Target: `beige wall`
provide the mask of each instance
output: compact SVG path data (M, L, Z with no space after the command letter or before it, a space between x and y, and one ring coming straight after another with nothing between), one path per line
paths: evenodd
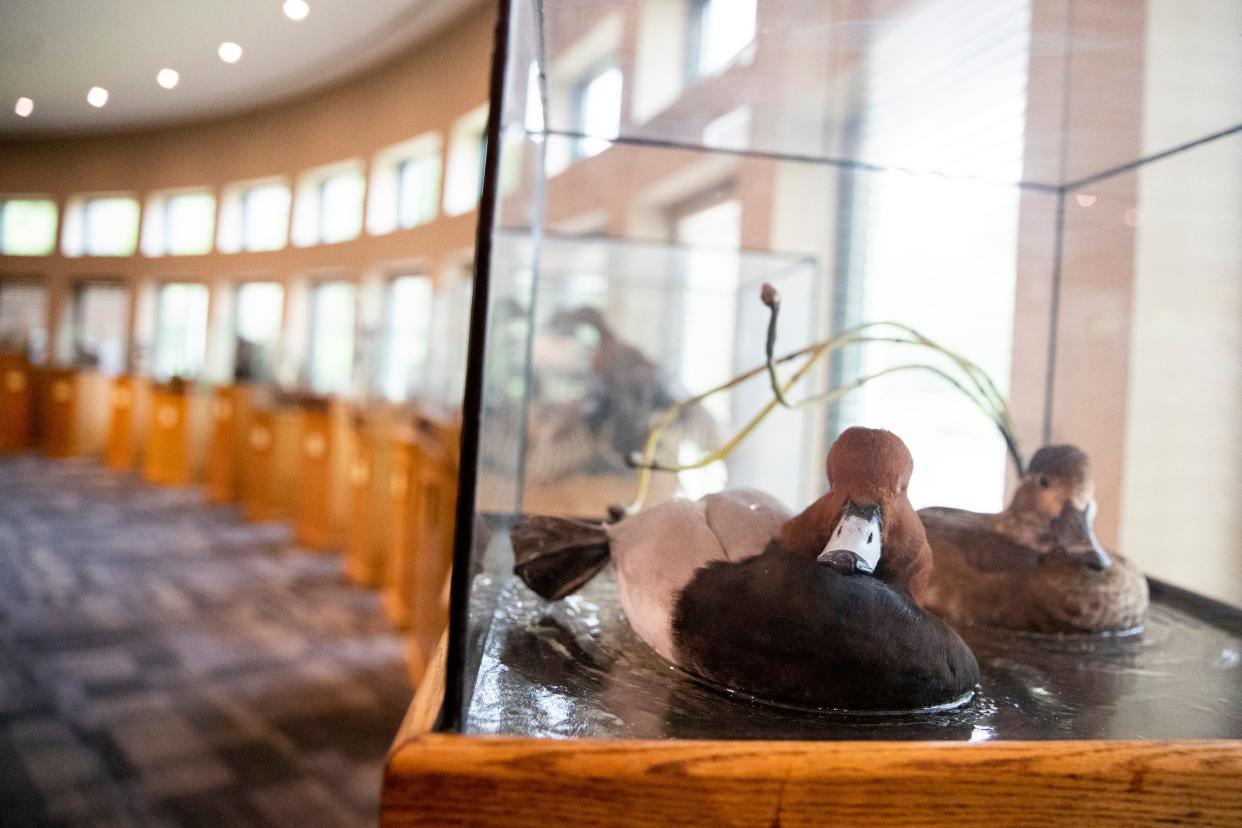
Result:
M222 187L234 181L284 175L294 187L299 174L314 167L350 158L362 158L369 167L375 152L434 129L447 138L454 120L487 101L494 16L493 4L485 3L400 57L361 76L294 101L222 119L171 128L125 134L0 142L0 195L47 194L62 204L73 193L115 191L135 193L142 202L150 191L184 187L210 187L219 203ZM118 276L133 282L189 278L216 284L253 277L290 282L326 272L355 280L391 268L413 265L435 276L473 246L476 215L474 210L454 217L440 216L429 224L380 236L363 235L349 242L265 252L158 257L63 257L59 252L47 257L0 257L0 278L30 275L48 282L53 332L73 279L91 275Z

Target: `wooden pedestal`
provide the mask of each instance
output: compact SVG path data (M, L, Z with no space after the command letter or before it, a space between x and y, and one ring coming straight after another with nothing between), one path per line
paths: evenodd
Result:
M426 668L431 652L447 621L447 607L443 597L443 587L451 565L453 527L457 485L458 435L455 425L421 417L415 427L400 432L395 439L390 491L393 511L390 527L390 541L385 584L384 605L392 621L409 629L408 656L410 674L417 680Z
M327 406L320 408L304 408L299 412L298 470L295 494L294 539L300 545L313 549L326 550L335 546L336 536L334 501L335 479L333 474L335 454L337 450L331 414Z
M0 454L12 453L25 451L32 446L35 393L35 381L30 365L23 354L0 354Z
M148 428L150 389L146 380L123 375L113 378L109 397L110 420L104 456L104 465L115 470L127 471L138 467Z
M42 372L39 404L43 454L50 458L64 458L102 452L106 439L108 412L107 392L108 380L97 373L76 371L72 369L50 368Z
M388 755L382 791L380 825L757 825L1076 825L1242 824L1242 743L1226 740L1170 742L1145 741L939 742L874 742L565 740L471 736L431 732L443 698L445 661L441 644Z
M252 410L244 439L243 458L240 473L240 483L243 511L246 518L255 521L282 520L291 516L293 507L293 489L295 485L298 421L298 411L276 408L257 408Z
M144 465L144 475L150 482L168 485L186 485L192 481L190 407L191 390L156 386L151 393L151 415L148 433L147 453Z
M209 413L210 448L207 456L205 470L207 501L213 503L235 502L240 497L239 468L245 449L242 437L246 434L248 415L248 390L245 386L234 385L217 387L213 392Z
M345 569L347 576L362 586L377 587L383 583L389 531L391 462L392 448L389 441L371 433L376 424L357 415L349 431L350 450L346 473L348 486L346 518Z

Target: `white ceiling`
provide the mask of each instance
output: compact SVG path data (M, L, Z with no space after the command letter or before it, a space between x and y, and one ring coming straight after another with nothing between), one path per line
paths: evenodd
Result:
M300 22L291 21L282 12L282 0L0 0L0 137L127 130L192 120L267 104L336 81L403 49L438 29L477 0L309 0L310 14ZM218 44L229 39L243 46L243 59L230 66L217 56ZM181 73L177 88L167 91L156 83L156 73L165 66ZM87 103L86 94L93 85L105 88L111 93L107 105L99 110ZM23 119L13 111L19 96L34 100L34 113Z

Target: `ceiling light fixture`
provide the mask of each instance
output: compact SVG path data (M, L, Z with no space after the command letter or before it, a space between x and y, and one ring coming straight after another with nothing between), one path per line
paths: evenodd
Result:
M1077 203L1083 207L1089 207L1093 205L1098 198L1094 195L1080 193L1075 196Z
M179 84L179 74L176 70L169 68L162 68L157 74L157 82L162 88L171 90Z
M99 87L92 87L87 94L87 100L90 105L97 108L101 108L107 104L110 95L106 89Z
M291 20L296 21L300 21L306 18L309 12L309 6L306 0L286 0L283 4L283 10L286 16Z
M235 42L227 41L220 44L218 51L219 58L229 64L235 63L242 58L242 47Z
M34 104L31 98L25 97L18 97L14 110L17 115L24 118L29 116L33 112Z

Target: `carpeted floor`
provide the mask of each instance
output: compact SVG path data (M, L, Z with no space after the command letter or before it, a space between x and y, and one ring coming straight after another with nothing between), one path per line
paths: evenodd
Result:
M206 506L199 488L161 489L85 461L50 461L26 456L0 460L0 825L90 825L349 826L375 823L383 756L411 697L399 639L383 619L377 594L351 586L342 575L339 557L296 550L284 524L245 524L235 508Z

